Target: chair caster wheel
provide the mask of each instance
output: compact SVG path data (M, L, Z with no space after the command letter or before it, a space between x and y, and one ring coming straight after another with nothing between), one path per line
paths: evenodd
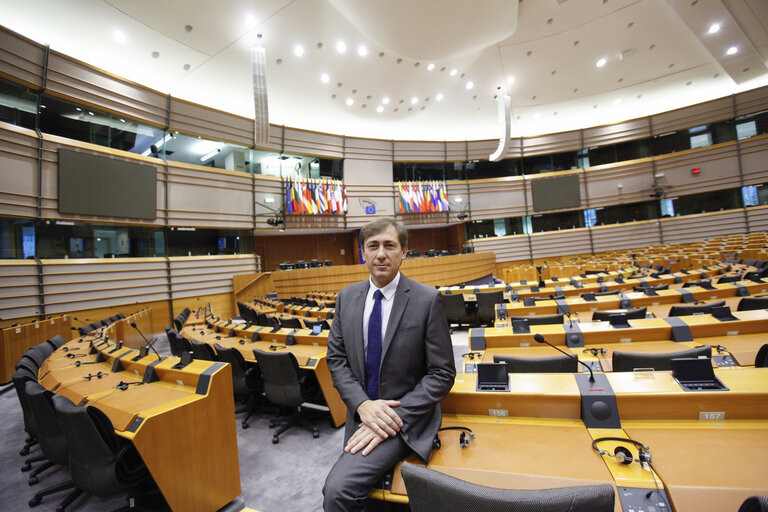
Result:
M249 426L247 423L242 423L241 425L242 429L246 429L250 427Z
M313 433L313 438L318 438L319 436L319 432L316 430L314 430Z
M39 481L38 477L30 477L28 481L28 485L31 486L35 485L39 483Z
M28 506L30 507L34 507L40 504L42 500L40 497L34 497L28 502Z
M272 439L272 443L274 444L278 444L279 442L279 438L276 436L275 435Z
M27 472L31 470L32 468L32 467L31 463L28 462L24 464L21 469L22 472Z
M28 447L24 447L19 453L20 456L25 456L29 454L30 450Z
M276 425L275 421L271 420L270 420L268 425L270 429L271 428L274 428Z

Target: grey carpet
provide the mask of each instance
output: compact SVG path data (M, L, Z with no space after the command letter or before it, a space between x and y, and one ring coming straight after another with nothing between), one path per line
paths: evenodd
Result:
M322 507L322 487L327 473L341 452L343 439L343 429L334 429L328 420L319 422L320 437L314 440L310 432L298 426L281 435L279 444L272 444L272 430L268 428L269 414L251 417L248 430L240 427L241 414L236 419L242 495L247 507L264 512L319 511ZM29 456L23 457L18 454L25 437L21 410L15 391L11 390L0 396L0 462L0 512L30 511L53 512L67 491L48 496L33 510L26 505L36 491L70 478L66 468L53 468L41 474L39 484L32 486L27 485L27 474L20 471L23 461L30 456L40 455L40 447L33 447ZM86 512L102 512L119 508L125 504L124 497L100 498L82 495L66 510ZM458 331L453 334L454 352L458 362L467 348L467 331ZM156 336L153 345L160 354L171 354L164 334Z

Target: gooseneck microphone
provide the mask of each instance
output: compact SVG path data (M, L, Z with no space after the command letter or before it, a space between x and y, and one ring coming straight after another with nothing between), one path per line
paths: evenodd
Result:
M130 326L139 332L139 333L144 340L146 344L147 347L149 348L157 355L158 359L161 359L161 357L157 351L154 348L151 343L143 334L138 328L135 322L130 322Z
M556 346L552 344L545 339L543 335L538 333L534 335L534 339L536 342L546 344L565 355L575 360L582 365L588 370L590 375L589 380L590 383L594 383L595 381L594 375L591 367L587 364L579 360L578 357L573 354L568 353L562 350Z
M562 309L562 314L566 315L568 319L569 323L569 327L572 327L573 323L570 312L564 307ZM554 301L556 302L557 312L558 315L561 314L561 306L556 300L554 295L553 294L549 294L549 298Z

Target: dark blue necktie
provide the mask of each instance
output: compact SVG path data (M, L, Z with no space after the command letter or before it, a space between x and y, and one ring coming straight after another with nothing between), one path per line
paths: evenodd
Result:
M379 372L382 349L382 341L381 337L382 325L381 300L383 296L381 290L376 290L374 294L374 304L368 322L368 330L366 362L367 388L367 394L371 400L377 400L379 397Z

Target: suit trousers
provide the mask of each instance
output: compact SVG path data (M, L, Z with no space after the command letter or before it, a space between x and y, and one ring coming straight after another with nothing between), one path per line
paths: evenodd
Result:
M354 454L343 452L328 474L323 491L325 512L341 512L364 511L368 492L390 470L401 460L408 456L412 451L402 439L400 434L385 440L366 456L362 456L361 452Z

